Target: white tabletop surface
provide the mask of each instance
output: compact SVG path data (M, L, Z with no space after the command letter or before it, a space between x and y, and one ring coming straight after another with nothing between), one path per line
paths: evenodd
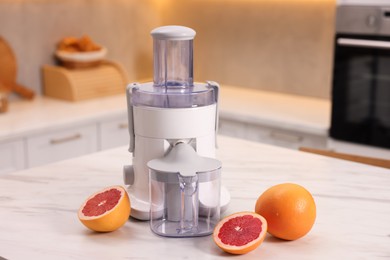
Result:
M226 214L242 211L253 210L258 196L269 187L278 183L291 182L300 184L307 188L313 195L317 205L317 217L315 225L309 234L298 240L290 242L282 241L268 236L258 249L240 257L240 259L390 259L390 174L389 170L256 143L220 136L217 156L223 162L222 182L230 191L232 199ZM106 151L23 171L0 175L0 256L9 259L221 259L227 257L213 242L211 236L196 238L179 239L159 237L150 231L148 223L130 219L121 229L111 233L95 233L86 229L77 219L77 211L83 201L91 194L106 186L122 184L122 165L131 163L126 146Z
M326 136L330 125L330 101L326 100L257 90L239 87L225 86L221 87L219 107L220 119L230 119L243 122L281 128ZM125 94L77 102L70 102L39 96L32 101L15 101L10 103L8 112L0 115L0 141L24 137L43 131L49 131L53 129L57 129L70 124L83 124L97 121L112 116L126 116L127 110Z

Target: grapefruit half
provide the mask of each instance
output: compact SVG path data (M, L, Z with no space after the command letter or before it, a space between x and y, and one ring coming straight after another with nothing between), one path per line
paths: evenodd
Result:
M83 204L78 211L78 218L85 226L94 231L103 232L109 232L117 229L125 224L129 217L131 209L129 197L125 189L120 186L112 186L104 189L91 195Z
M253 212L239 212L226 217L219 222L215 228L213 234L213 238L218 247L227 252L233 254L245 254L259 247L263 241L267 232L267 221L260 215Z

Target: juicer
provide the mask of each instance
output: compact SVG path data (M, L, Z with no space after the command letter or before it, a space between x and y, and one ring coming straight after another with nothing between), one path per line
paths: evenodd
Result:
M196 34L193 29L181 26L164 26L152 30L154 57L154 73L153 82L143 83L132 83L128 85L126 92L128 108L128 114L130 141L129 152L133 154L132 165L124 166L124 179L131 201L131 216L137 219L144 220L150 220L151 198L151 192L149 186L149 171L148 162L155 159L161 159L183 144L191 148L198 156L208 158L215 158L216 146L216 137L218 126L218 100L219 86L216 82L197 83L193 82L193 40ZM216 192L209 190L214 188L206 181L199 184L199 202L201 206L214 201L213 197ZM226 209L231 197L225 187L218 187L221 196L218 200L222 211ZM161 199L170 199L164 193Z

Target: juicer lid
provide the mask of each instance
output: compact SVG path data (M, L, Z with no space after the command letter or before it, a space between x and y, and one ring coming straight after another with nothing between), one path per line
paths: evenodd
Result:
M151 34L154 39L163 40L193 40L196 34L196 33L193 29L183 26L171 25L169 26L165 26L159 27L151 31Z
M213 171L219 169L222 165L219 160L200 156L194 150L191 145L180 142L176 144L166 156L162 158L150 160L147 165L150 169L161 172L169 172L179 173L183 176L194 176L198 173L203 172L208 172Z

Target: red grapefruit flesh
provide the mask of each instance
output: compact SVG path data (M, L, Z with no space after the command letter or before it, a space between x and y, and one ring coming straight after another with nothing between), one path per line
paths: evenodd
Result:
M83 203L78 212L79 220L87 227L92 230L100 232L108 232L113 231L124 225L128 219L131 211L130 202L127 192L122 186L112 186L104 189L92 195Z
M239 212L226 217L219 222L215 228L213 234L213 238L218 247L219 247L226 252L233 254L245 254L257 248L263 241L267 232L267 221L260 215L253 212Z

